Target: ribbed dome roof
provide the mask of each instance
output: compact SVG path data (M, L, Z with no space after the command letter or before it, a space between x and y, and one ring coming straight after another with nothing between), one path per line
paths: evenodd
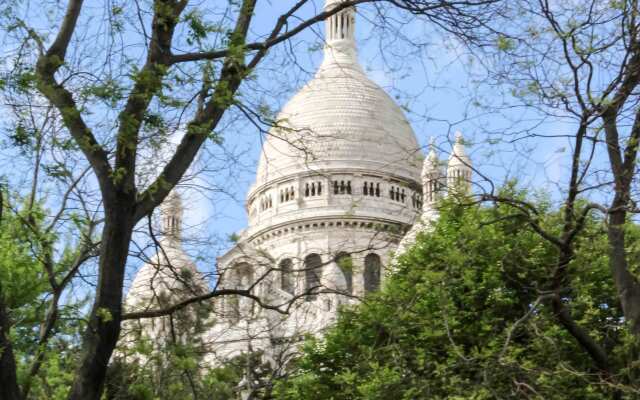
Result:
M273 128L264 146L257 172L257 186L279 177L318 168L347 167L362 169L384 170L417 181L420 167L419 146L412 130L402 111L380 87L370 80L357 68L347 68L334 64L325 67L285 106L279 118L282 128Z
M419 146L413 131L400 107L375 83L368 78L358 64L353 34L354 20L345 10L347 21L341 22L338 15L334 24L330 19L327 24L327 43L324 61L315 76L284 107L277 120L277 126L271 129L263 148L258 167L256 182L257 187L281 177L312 170L352 169L380 170L419 182L421 164ZM329 7L340 2L327 2Z
M127 295L125 304L128 309L145 309L163 302L171 302L177 299L189 297L206 292L207 288L206 282L189 256L183 250L181 238L183 209L181 197L176 191L172 191L160 206L162 226L160 245L156 254L138 270Z
M126 306L131 310L148 308L159 302L166 301L172 302L176 299L191 297L206 292L206 284L196 266L180 247L173 243L163 243L162 248L151 260L139 269L132 283L126 299Z

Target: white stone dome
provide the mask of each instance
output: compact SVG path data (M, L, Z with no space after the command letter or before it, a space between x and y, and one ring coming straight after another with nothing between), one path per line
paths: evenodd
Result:
M283 109L278 119L280 126L272 129L264 145L258 167L256 186L261 186L275 179L303 172L318 170L323 171L348 168L358 170L384 171L414 181L419 181L420 153L415 134L399 106L376 84L366 76L357 64L341 64L331 59L324 63L314 78L297 93Z
M188 255L175 243L166 243L161 243L162 249L139 269L132 283L126 299L126 305L130 310L150 308L163 300L171 302L176 299L192 297L206 292L207 285L204 279Z
M164 302L172 303L177 299L192 297L207 291L207 284L192 260L184 251L181 238L183 209L181 197L176 191L172 191L160 206L161 228L161 237L156 254L137 271L126 298L125 305L129 310L150 308Z
M402 110L383 89L367 77L357 60L355 37L355 8L347 7L327 19L325 26L326 42L323 61L316 74L284 107L266 138L258 165L256 179L247 196L247 208L249 219L248 237L297 221L345 218L363 218L365 225L380 222L404 225L412 224L419 209L420 177L423 156L415 135ZM338 5L342 0L327 1L326 10Z

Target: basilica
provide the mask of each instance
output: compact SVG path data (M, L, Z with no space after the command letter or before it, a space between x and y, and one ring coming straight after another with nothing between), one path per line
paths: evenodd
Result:
M215 280L207 283L182 248L181 222L184 210L179 194L173 191L161 207L162 229L158 254L138 271L127 296L125 307L130 310L155 308L160 301L172 304L213 291L242 290L248 295L215 296L206 300L211 303L210 323L203 328L202 341L208 345L211 362L258 350L275 357L277 353L309 334L318 335L333 322L340 307L355 304L369 293L379 289L392 269L394 256L404 250L436 215L433 203L450 188L470 185L472 167L459 132L447 160L440 160L433 145L424 157L415 134L401 109L384 90L368 78L357 59L355 8L342 10L326 20L324 58L315 75L282 109L263 146L255 179L246 196L247 228L239 233L234 246L217 260ZM161 337L167 321L149 321L143 326L151 337ZM342 0L326 0L325 10L329 10Z

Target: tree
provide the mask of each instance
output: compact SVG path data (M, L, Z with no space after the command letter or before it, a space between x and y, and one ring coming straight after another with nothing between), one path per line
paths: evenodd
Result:
M46 231L44 221L45 210L36 204L28 210L26 206L17 213L10 208L9 193L3 189L0 193L0 345L2 359L2 382L7 384L0 397L21 396L28 393L37 398L60 398L65 395L71 376L67 370L74 367L73 350L75 342L79 336L79 326L77 322L80 315L78 308L84 306L81 298L75 304L59 305L60 295L64 287L52 287L52 282L57 283L59 276L65 276L76 264L74 252L67 248L61 260L54 261L53 251L47 247L56 241L55 237L43 235ZM53 281L41 264L51 261ZM36 257L43 254L52 254L48 261ZM13 200L22 200L14 194ZM29 199L21 199L27 203Z
M6 82L20 82L30 94L38 93L36 105L45 104L68 136L59 149L69 159L77 152L82 154L90 172L89 182L98 193L94 199L100 214L100 241L93 301L84 334L69 399L96 399L100 397L108 363L120 334L124 276L133 232L136 226L156 208L181 179L209 138L219 143L221 139L221 123L230 108L241 105L240 89L249 82L271 48L286 41L332 14L366 0L346 1L306 19L299 16L299 11L309 0L298 1L276 19L268 33L254 39L249 33L256 11L256 1L226 2L209 14L220 17L216 22L202 16L209 10L182 0L159 0L107 7L102 15L86 6L82 0L69 0L63 14L39 15L40 9L23 8L15 1L16 10L7 9L2 15L4 32L11 36L16 44ZM483 20L494 0L455 3L423 1L392 2L412 11L421 10L433 21L455 33L463 34ZM175 132L183 132L184 136L158 174L147 181L142 177L140 161L146 150ZM145 315L162 317L194 302L229 294L251 296L247 290L213 292ZM54 18L51 37L37 27L46 23L49 18ZM104 32L100 24L92 24L94 20L105 21ZM13 377L8 376L8 386L14 387Z
M637 1L601 2L596 1L556 3L542 0L533 2L513 2L513 18L505 22L493 53L486 64L491 83L503 86L515 102L508 100L506 107L523 107L529 120L535 120L535 127L518 125L518 130L506 130L501 138L511 143L533 138L540 144L559 138L568 138L568 175L556 183L565 214L562 233L554 234L540 230L540 234L561 250L557 262L555 291L562 292L567 281L566 270L574 255L574 240L591 212L602 212L607 220L610 278L615 284L629 328L635 335L640 335L640 280L630 261L630 246L626 244L625 224L636 212L637 150L640 133L640 115L637 108L640 79L640 49ZM571 307L556 300L556 314L566 327L606 370L607 363L602 350L585 333L571 316ZM537 211L533 205L500 198L490 188L482 200L518 203L523 213L529 216L532 226L536 225ZM551 123L561 123L563 127L550 126ZM485 109L497 109L487 105Z
M549 287L559 250L530 227L526 218L514 207L502 204L471 207L447 201L440 209L440 216L429 231L420 234L414 246L399 258L397 268L379 295L371 296L357 308L343 310L336 325L324 338L310 341L291 378L277 383L276 398L289 399L347 398L351 399L414 398L580 398L591 399L635 397L639 394L637 356L640 348L625 324L622 308L608 270L607 237L603 220L589 216L575 242L575 255L567 266L567 283L561 295L561 302L572 305L573 317L606 352L610 373L603 372L597 362L556 317L556 311L550 300L555 294ZM550 209L548 200L527 198L521 193L506 189L501 195L535 204L541 212L539 224L551 232L562 231L563 211ZM640 231L636 225L627 224L626 233L635 258Z
M7 303L9 290L5 286L5 278L0 281L0 347L1 351L0 356L0 375L1 381L7 383L5 390L7 394L6 398L19 397L20 391L17 383L16 368L13 350L13 345L10 338L10 327L8 311L9 307ZM7 223L3 220L4 214L4 193L0 190L0 229L4 228ZM6 259L8 254L15 258L15 252L12 248L7 249L3 248L4 252L8 253L2 259L3 272L7 272L8 268L5 267ZM3 241L3 247L10 247L7 243Z

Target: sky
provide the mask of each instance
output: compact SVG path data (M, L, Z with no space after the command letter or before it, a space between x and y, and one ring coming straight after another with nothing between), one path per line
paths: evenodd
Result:
M481 85L483 73L479 63L471 61L464 46L420 20L405 21L397 14L389 14L396 30L382 32L371 22L375 20L374 9L369 4L358 7L356 34L360 63L370 78L385 90L403 107L421 145L425 148L433 136L443 159L447 159L455 131L461 131L468 143L468 151L476 168L499 183L512 176L524 177L524 186L549 187L563 179L566 169L566 139L546 139L543 146L537 146L531 141L488 146L488 142L503 130L512 129L514 121L526 119L521 110L489 114L472 106L477 96L490 103L500 101L502 95L493 88ZM234 123L224 134L224 149L208 143L205 153L195 165L191 172L208 167L208 161L227 152L237 156L238 162L227 172L202 174L181 191L186 200L185 223L187 234L194 237L208 237L210 250L196 261L201 269L210 270L215 264L214 258L230 246L229 236L248 226L244 206L245 195L253 181L263 136L250 123ZM273 51L258 70L256 81L249 87L260 89L252 100L264 101L275 111L281 108L313 74L322 58L323 23L319 23ZM292 5L292 1L259 0L250 34L252 38L265 37L279 16ZM299 11L299 18L308 18L322 10L323 0L316 1ZM573 128L556 120L538 127L539 131L560 132ZM89 14L106 6L102 1L87 1L87 9ZM0 171L10 172L10 155L4 154ZM40 18L56 21L61 17L54 13ZM213 185L220 190L214 192L196 189ZM180 132L176 132L170 141L175 144L179 141ZM418 53L411 43L425 44ZM132 262L132 272L140 264ZM37 3L27 2L32 9ZM34 19L33 23L37 28L39 21Z

